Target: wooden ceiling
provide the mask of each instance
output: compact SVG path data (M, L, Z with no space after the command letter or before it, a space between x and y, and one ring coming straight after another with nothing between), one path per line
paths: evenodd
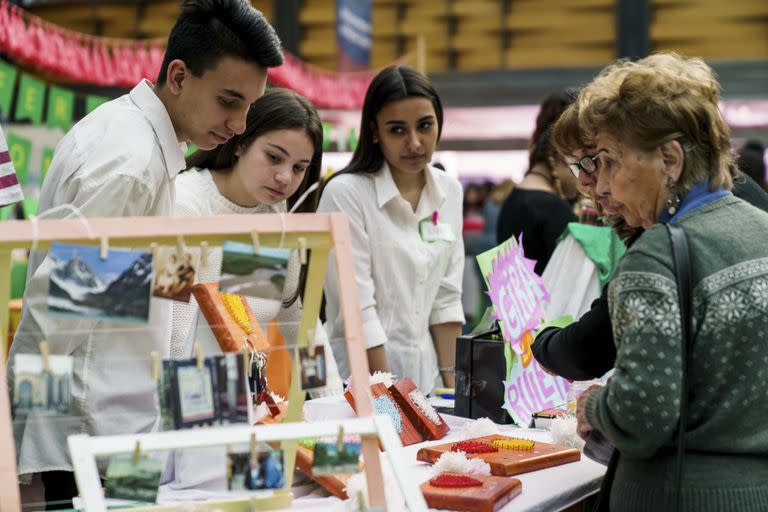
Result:
M50 22L78 32L108 37L137 39L154 38L167 38L178 14L180 5L180 0L88 1L49 1L34 2L26 10ZM252 0L251 2L257 9L261 10L268 19L272 19L273 0Z

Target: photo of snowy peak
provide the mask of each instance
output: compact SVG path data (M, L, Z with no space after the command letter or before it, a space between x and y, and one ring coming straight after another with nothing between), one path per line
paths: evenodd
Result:
M92 318L146 323L148 319L152 278L152 253L129 250L110 250L106 260L100 259L99 248L66 244L52 244L49 256L52 260L53 266L50 273L50 283L48 299L48 306L51 313Z

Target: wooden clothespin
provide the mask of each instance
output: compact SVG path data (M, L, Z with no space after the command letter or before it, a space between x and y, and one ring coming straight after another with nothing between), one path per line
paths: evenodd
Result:
M177 235L176 249L177 255L178 258L182 258L186 252L186 246L183 235Z
M198 371L203 371L205 362L203 349L201 342L196 342L194 348L195 346L195 354L197 365Z
M103 235L100 240L100 260L104 260L108 259L109 247L109 241L107 236Z
M151 374L153 381L157 382L160 377L160 357L158 351L152 351L150 355L151 355Z
M307 265L307 242L305 237L299 237L298 240L299 257L299 261L301 265Z
M337 450L340 455L345 452L344 439L344 429L343 425L339 425L339 427L337 437Z
M250 438L250 461L252 466L256 466L258 463L258 455L256 435L253 431Z
M201 243L200 241L200 265L203 266L207 266L208 264L208 258L209 246L207 242L206 241L202 241Z
M132 461L134 466L138 465L141 455L141 450L140 441L138 440L137 439L136 444L133 452L133 456Z
M50 355L49 347L48 342L44 340L39 343L39 347L42 361L43 371L49 373L51 372L50 359L49 355Z
M260 250L260 245L259 236L258 232L254 230L251 233L252 244L253 250L255 254L258 254Z
M312 328L307 331L307 347L308 347L307 351L309 358L315 358L315 350L316 346L315 341L315 332Z
M156 260L158 244L156 242L152 242L149 246L150 252L152 256L153 264Z

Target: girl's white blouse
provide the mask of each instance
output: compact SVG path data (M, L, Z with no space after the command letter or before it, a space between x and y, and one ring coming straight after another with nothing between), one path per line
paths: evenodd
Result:
M385 165L375 173L344 174L333 178L325 188L317 212L345 212L349 219L355 268L348 270L355 271L366 349L385 344L390 371L398 377L410 377L424 393L431 392L440 382L435 348L429 330L430 325L452 322L465 322L461 300L464 251L462 236L462 188L458 180L431 166L426 167L426 181L415 212L410 204L400 193L392 177L389 167ZM338 284L335 262L331 257L325 282L327 331L343 379L349 375L349 367L343 347L344 333L339 307ZM454 241L423 241L420 235L419 223L424 220L431 222L436 211L438 222L450 224Z

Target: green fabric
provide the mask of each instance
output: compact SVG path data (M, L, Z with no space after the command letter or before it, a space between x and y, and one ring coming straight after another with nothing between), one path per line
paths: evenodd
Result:
M594 226L572 222L568 224L565 234L570 233L580 246L587 256L596 266L601 289L610 279L618 262L626 251L626 246L611 228L607 226Z
M66 132L71 128L74 108L74 92L54 86L50 86L49 91L48 106L46 120L47 128L60 128Z
M9 116L16 79L18 72L16 68L0 60L0 110L4 116Z
M86 115L90 113L101 105L111 100L107 97L94 95L90 95L86 97L86 102L85 107Z
M19 85L19 90L16 103L15 117L17 121L26 120L30 120L36 124L40 124L42 121L45 92L45 83L36 79L29 75L22 73Z
M26 281L27 269L28 265L26 261L13 261L11 268L11 299L19 299L23 297Z
M768 511L768 429L765 425L768 409L764 386L768 358L768 214L730 195L685 214L679 221L688 239L693 275L693 325L696 343L688 367L690 391L684 472L682 487L683 511ZM674 459L682 373L680 310L669 235L663 225L655 225L639 238L622 259L609 286L608 301L617 349L616 369L609 383L588 397L585 409L588 422L613 443L621 453L611 497L612 510L670 510L669 476Z

